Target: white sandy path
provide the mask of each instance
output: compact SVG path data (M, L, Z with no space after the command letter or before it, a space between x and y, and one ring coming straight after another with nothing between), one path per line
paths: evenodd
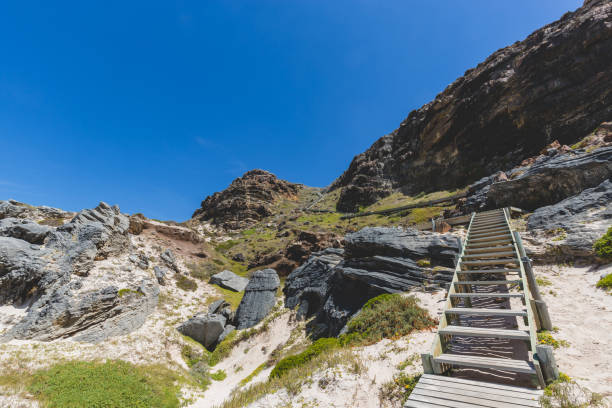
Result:
M228 376L222 381L213 381L203 396L194 402L190 407L197 408L207 408L217 406L227 399L235 388L239 387L240 382L268 359L274 349L288 340L296 324L291 318L291 314L288 310L283 315L271 322L269 330L240 343L231 351L230 355L215 366L211 368L211 373L222 369ZM249 385L258 380L266 378L261 373Z
M612 296L595 286L602 273L612 272L612 264L602 268L582 267L535 266L536 276L545 277L551 281L551 286L540 286L541 292L548 306L553 325L559 328L559 332L552 336L559 340L565 340L570 343L568 347L560 347L554 352L559 369L574 379L580 384L607 397L608 403L612 402L612 359L609 354L612 343Z

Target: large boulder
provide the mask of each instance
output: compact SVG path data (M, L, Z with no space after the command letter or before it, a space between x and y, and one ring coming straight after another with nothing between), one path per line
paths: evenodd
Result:
M249 282L249 279L239 276L232 272L228 270L223 271L211 276L210 283L218 285L223 288L238 292L244 291L246 287Z
M53 229L51 227L39 224L30 220L14 218L5 218L0 220L0 236L17 238L28 242L32 244L36 244L40 245L43 244L46 238Z
M160 259L164 262L167 267L175 271L175 272L179 272L180 271L177 264L176 258L174 254L171 249L166 249L165 251L160 254Z
M223 334L225 329L226 319L224 316L217 314L200 314L191 318L177 327L177 330L181 333L192 338L200 343L205 347L210 350L218 343L219 337Z
M593 257L593 243L602 236L612 223L612 184L611 180L606 180L596 187L584 190L579 194L561 201L556 204L539 208L529 217L527 225L528 231L532 234L525 239L533 244L529 248L532 255L538 257L546 256L547 254L556 255L562 254L571 257Z
M276 302L276 292L280 285L280 281L278 275L274 269L265 269L254 272L248 284L245 289L245 293L236 312L235 321L237 329L243 329L251 327L255 325L265 318Z
M455 261L459 251L459 240L450 234L439 234L399 228L369 227L345 236L345 250L329 249L313 254L308 261L288 276L284 291L286 298L285 305L290 308L298 307L298 317L316 317L309 322L308 328L314 337L336 336L353 314L358 311L368 299L384 293L396 293L433 285L438 287L447 285L452 279Z

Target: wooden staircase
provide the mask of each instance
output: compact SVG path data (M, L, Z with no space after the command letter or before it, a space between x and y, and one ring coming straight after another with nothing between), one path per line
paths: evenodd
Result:
M519 236L510 230L510 210L507 208L472 214L465 243L459 256L431 353L422 355L424 369L428 384L424 389L420 381L404 407L450 407L479 406L502 407L539 406L533 399L534 395L540 395L542 391L533 391L537 387L545 387L544 378L537 355L537 330L540 324L529 288L536 283L527 280L524 264L527 260ZM512 387L513 398L507 398L509 394L499 393L505 386L500 385L500 377L513 385L512 375L526 380L528 387ZM456 388L474 387L469 396L461 394L456 390L450 393L443 391L442 383L437 384L438 389L431 389L431 381L445 382L450 377L455 378L449 383ZM492 389L481 401L478 393L473 390ZM515 397L522 391L529 396L529 401ZM475 375L479 381L466 380L466 376Z

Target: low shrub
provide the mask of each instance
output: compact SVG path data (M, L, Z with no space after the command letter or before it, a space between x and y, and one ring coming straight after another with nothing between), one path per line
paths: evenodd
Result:
M568 376L560 372L560 378L550 384L544 389L544 393L539 402L542 408L595 408L600 407L602 408L606 406L601 395L593 392L579 385Z
M594 243L593 248L597 256L605 260L612 261L612 225L603 236Z
M603 278L602 278L596 283L596 287L598 288L605 289L611 289L612 287L612 274L608 274L608 275Z
M186 291L195 291L197 288L197 283L193 280L185 276L178 273L176 273L175 276L176 283L179 288Z
M392 380L382 384L379 394L379 400L382 405L389 405L393 406L402 405L408 398L418 382L422 374L413 375L413 376L402 373L397 374L399 375L394 376Z
M161 366L136 366L120 360L101 362L85 362L77 361L58 364L35 373L28 389L43 405L56 408L71 407L103 407L107 408L124 407L179 407L179 401L177 395L180 389L174 385L180 378L177 374Z
M377 342L385 338L395 338L404 336L414 331L434 327L437 322L429 316L427 311L418 306L418 300L413 296L403 296L399 294L383 294L368 301L359 313L350 320L347 325L347 332L339 338L342 345L359 344L369 344Z
M541 344L549 345L556 349L560 347L568 347L569 343L564 340L559 340L555 339L549 331L543 330L537 334L538 342Z
M302 366L323 352L340 346L339 342L337 338L320 338L313 343L304 351L296 355L285 357L278 362L270 374L270 378L278 378L282 376L291 369Z
M217 381L221 381L225 379L227 376L226 372L223 370L219 370L216 372L211 374L210 376L213 380Z

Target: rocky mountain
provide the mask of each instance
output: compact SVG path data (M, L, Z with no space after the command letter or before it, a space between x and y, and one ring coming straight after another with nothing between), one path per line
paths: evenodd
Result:
M278 179L275 175L267 171L255 169L247 172L241 177L234 180L227 189L209 196L201 203L201 207L194 212L192 218L201 221L209 221L213 224L228 229L238 229L247 227L268 216L273 215L272 206L281 198L293 198L303 186Z
M499 50L451 84L431 102L410 113L398 129L376 141L368 150L354 158L349 167L332 185L331 189L341 189L337 210L352 213L361 205L368 205L398 189L405 193L412 193L457 188L500 170L514 166L526 157L533 156L554 139L563 144L572 144L603 122L612 120L612 93L609 86L601 86L612 82L612 2L605 0L588 0L577 10L566 14L559 20L536 31L524 40Z

